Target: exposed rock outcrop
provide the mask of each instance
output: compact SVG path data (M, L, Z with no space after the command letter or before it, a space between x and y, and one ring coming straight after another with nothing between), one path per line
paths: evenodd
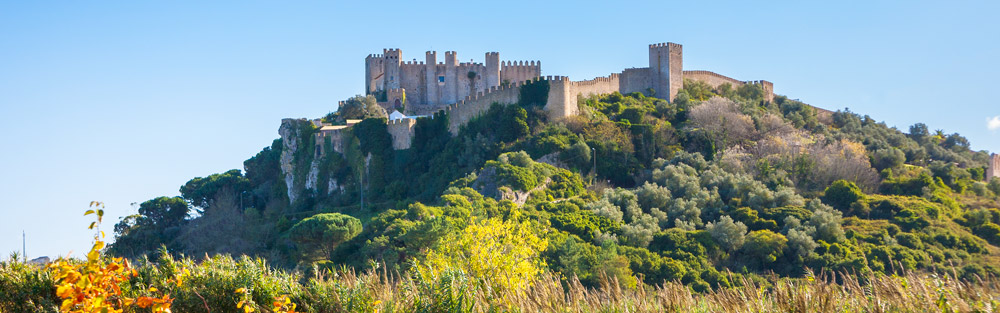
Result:
M301 135L300 131L302 123L310 123L305 119L295 119L287 118L282 120L279 130L279 134L282 139L282 150L280 158L280 169L287 187L287 195L290 203L294 203L298 196L295 186L294 168L295 158L295 152L299 149Z

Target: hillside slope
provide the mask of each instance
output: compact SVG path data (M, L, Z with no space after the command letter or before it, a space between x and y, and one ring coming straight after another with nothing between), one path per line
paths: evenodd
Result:
M673 102L637 94L613 94L580 99L578 116L550 122L540 104L545 93L522 94L517 103L498 103L451 135L446 114L417 120L409 150L394 150L385 119L370 110L341 111L324 118L329 121L365 118L344 133L342 153L317 153L314 124L293 119L282 125L283 136L244 163L244 169L196 178L182 186L180 198L157 198L142 204L139 215L125 217L115 228L117 239L110 252L135 259L164 247L171 252L197 256L218 253L262 256L285 268L384 267L402 272L426 273L434 268L457 268L476 275L504 275L508 282L550 273L566 279L576 276L585 286L595 286L606 276L630 285L678 281L699 291L745 284L746 280L764 280L769 273L795 278L829 271L855 273L953 272L966 279L1000 274L997 257L1000 240L1000 179L984 182L989 154L970 150L966 138L915 124L905 133L849 111L825 112L781 96L768 103L758 85L712 87L688 80ZM335 214L337 221L356 221L363 227L355 233L319 222Z

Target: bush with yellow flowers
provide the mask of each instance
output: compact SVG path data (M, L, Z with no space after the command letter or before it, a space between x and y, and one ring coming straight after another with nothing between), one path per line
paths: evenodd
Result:
M101 251L104 247L104 233L98 229L104 215L103 204L99 202L92 202L90 206L95 209L86 211L85 215L96 214L96 220L90 224L89 229L95 230L94 243L83 262L73 260L66 258L60 258L48 266L50 272L56 283L56 294L62 301L60 307L61 312L77 312L81 313L98 312L121 312L128 307L149 308L154 312L169 312L172 300L167 294L159 297L150 296L130 297L123 295L122 286L126 284L130 278L137 275L127 260L120 258L104 258ZM145 291L149 294L157 293L157 289L152 287Z

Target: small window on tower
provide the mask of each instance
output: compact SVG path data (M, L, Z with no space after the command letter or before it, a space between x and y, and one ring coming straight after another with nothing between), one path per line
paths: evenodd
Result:
M440 83L444 83L445 81L445 76L438 76L438 82Z
M394 76L391 75L390 77L390 81L394 81Z

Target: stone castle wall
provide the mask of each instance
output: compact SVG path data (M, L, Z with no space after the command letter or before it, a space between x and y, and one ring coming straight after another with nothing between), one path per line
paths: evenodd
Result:
M543 78L549 82L549 93L547 98L547 102L544 107L547 117L549 121L558 121L567 117L578 114L577 98L573 87L573 83L567 76L548 76Z
M598 77L591 80L577 81L570 81L571 93L573 94L585 97L616 92L620 92L621 90L620 74L614 73L604 77Z
M549 82L548 100L544 108L550 121L556 121L578 114L578 98L617 92L625 94L638 92L672 101L687 79L704 82L715 88L728 82L735 88L747 84L759 84L763 87L767 101L773 101L773 84L766 81L741 81L709 71L683 71L682 46L674 43L649 44L649 68L627 68L621 72L589 80L575 82L564 76L553 76L541 77L540 61L499 61L499 54L495 52L486 53L486 63L458 63L456 51L445 51L445 63L437 62L436 52L427 51L425 61L400 62L401 51L397 49L386 49L382 55L369 55L366 59L366 75L368 90L389 90L388 94L406 94L406 115L431 115L442 111L449 115L449 130L453 135L457 134L462 125L486 112L493 103L512 104L518 101L519 89L526 81L545 80ZM394 149L408 149L416 120L410 119L390 122L389 130L393 137Z
M501 103L508 104L517 102L519 94L519 85L513 84L509 86L492 87L485 92L478 93L474 96L470 96L463 100L455 104L446 106L442 111L448 114L449 130L452 135L457 135L460 128L474 118L479 116L488 110L493 103Z
M683 78L695 81L700 81L705 83L713 88L717 88L725 83L729 83L734 89L747 84L758 84L762 86L767 101L773 101L774 94L773 89L773 84L770 82L762 80L756 81L742 81L726 76L709 71L696 70L694 71L683 71Z
M456 51L445 51L445 62L438 62L437 52L431 51L426 52L424 60L402 61L402 51L398 49L384 49L382 54L371 54L366 59L366 93L374 93L380 91L401 89L406 91L407 108L405 113L409 115L417 115L427 112L432 112L471 96L475 96L480 92L485 92L492 87L529 80L540 75L540 61L512 61L500 62L498 52L489 52L485 54L485 63L459 62Z
M501 64L500 82L510 84L515 83L519 84L537 77L541 76L541 62L531 61L506 61Z
M404 150L410 148L412 137L414 133L414 128L417 120L409 118L403 118L405 119L391 120L387 122L387 130L392 138L392 145L394 150Z
M994 178L1000 179L1000 154L991 154L990 160L988 162L988 166L987 170L985 174L986 181L988 182Z
M619 91L624 94L635 92L641 92L645 94L652 84L650 74L649 68L627 68L620 74L619 83L620 81Z
M729 83L734 89L743 85L744 82L723 75L708 71L694 70L696 71L683 71L683 75L684 79L688 79L696 81L700 81L705 83L713 88L717 88L723 84Z

